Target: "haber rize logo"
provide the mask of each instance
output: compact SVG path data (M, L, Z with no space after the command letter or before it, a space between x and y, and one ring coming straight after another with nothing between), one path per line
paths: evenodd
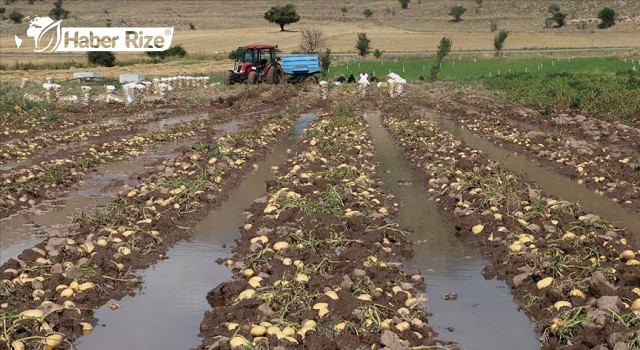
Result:
M173 27L130 27L126 28L104 27L63 27L60 21L56 21L46 16L38 16L29 21L29 27L26 33L27 37L33 38L35 43L34 52L59 52L64 51L68 52L89 51L164 51L170 47L173 36ZM16 45L19 49L23 41L17 34L15 38Z

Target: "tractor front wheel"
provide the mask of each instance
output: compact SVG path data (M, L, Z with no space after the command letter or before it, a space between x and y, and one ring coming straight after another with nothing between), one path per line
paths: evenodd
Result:
M258 81L258 73L254 71L253 71L249 73L247 81L247 84L253 85L257 83Z
M224 84L227 85L232 85L233 83L232 76L233 78L233 72L229 71L228 70L225 74L224 79Z
M269 70L266 75L266 82L269 84L280 84L284 79L284 75L280 67L278 66L274 66L269 69Z

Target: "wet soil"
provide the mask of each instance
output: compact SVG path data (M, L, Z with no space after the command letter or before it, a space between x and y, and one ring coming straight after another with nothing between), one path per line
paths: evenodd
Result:
M611 311L625 319L634 315L628 303L638 298L638 272L636 263L621 255L626 250L637 252L640 245L640 239L622 228L614 226L570 203L562 203L537 188L521 174L506 171L485 156L426 120L414 115L406 105L394 104L392 108L386 108L385 123L414 166L428 181L430 190L443 215L448 215L456 228L458 237L477 246L492 263L485 270L485 276L496 276L505 281L522 309L535 320L545 349L600 349L633 346L635 333L640 325L634 324L627 328L616 319Z
M455 97L448 91L430 92L438 96L437 103L431 98L422 98L416 104L436 109L451 121L487 138L499 147L523 154L539 161L542 165L578 182L621 205L640 213L640 160L637 156L640 149L640 129L615 122L613 123L592 117L587 117L576 112L545 116L521 106L508 106L496 104L488 96L470 95L462 99Z
M378 164L377 171L383 182L383 187L394 195L399 205L398 223L409 229L414 252L412 258L404 263L411 273L420 273L426 278L428 302L424 306L433 314L430 318L432 327L444 337L457 343L461 349L480 349L509 350L514 349L531 350L540 349L540 343L534 331L535 325L516 307L507 284L494 278L485 278L482 272L489 262L471 245L463 243L455 236L456 231L448 217L441 216L435 203L431 200L420 176L411 166L382 125L379 111L368 111L366 117L376 150ZM489 333L497 336L486 337Z
M200 330L205 339L199 349L230 349L232 342L241 341L259 348L308 349L355 349L359 347L392 349L413 346L452 348L434 339L435 333L426 323L426 313L418 301L425 287L421 275L406 275L399 260L411 255L411 244L394 222L397 213L390 198L376 186L371 176L374 170L372 148L362 122L354 121L334 125L333 116L317 123L308 130L304 141L286 166L279 168L277 178L269 181L266 195L257 199L248 209L248 218L231 259L226 262L234 274L234 281L218 285L207 294L212 310L206 313ZM265 329L252 334L258 324ZM250 291L256 295L245 296ZM258 281L259 285L247 285Z
M262 158L282 132L291 126L297 108L308 104L303 98L277 116L256 122L253 137L249 138L239 132L242 137L226 136L222 144L234 145L234 160L225 155L219 162L207 162L209 155L193 150L175 160L157 165L156 174L141 179L141 185L123 196L99 212L83 215L70 230L49 237L35 247L4 263L1 268L4 281L0 302L3 315L13 315L26 309L54 307L54 311L44 317L53 330L63 334L70 342L82 334L82 322L97 324L92 310L109 301L135 292L139 279L131 272L149 267L152 263L163 259L167 249L177 242L190 236L189 228L209 210L218 206L226 197L230 189L237 186L244 174L250 172L255 162ZM33 327L33 320L15 321L7 331L12 340L44 333ZM199 184L197 168L205 169L213 175L205 191L195 188L170 185L174 180L190 186ZM89 283L83 291L73 286L73 281ZM66 285L67 292L62 294L55 286ZM156 201L150 212L146 201ZM53 304L42 304L42 300L50 300ZM156 214L151 218L147 217L155 209ZM174 205L164 208L175 199Z

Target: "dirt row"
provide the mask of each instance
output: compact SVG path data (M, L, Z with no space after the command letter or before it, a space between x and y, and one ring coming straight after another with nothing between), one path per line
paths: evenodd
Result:
M428 96L423 102L429 104L431 108L440 108L446 111L457 110L457 114L465 114L460 112L467 111L481 114L487 118L496 118L518 122L531 127L536 127L545 132L563 134L576 139L599 144L603 147L637 152L640 151L640 119L637 118L628 125L617 121L611 121L606 118L588 114L580 110L556 111L549 114L543 114L524 105L501 103L502 93L481 91L476 87L463 89L454 91L447 89L419 89L409 93L414 98Z
M246 130L224 136L212 135L205 143L211 146L191 149L176 159L163 161L151 172L141 176L140 185L112 202L105 208L94 213L84 213L76 219L76 223L64 233L52 233L41 243L0 266L0 319L2 323L1 345L17 347L24 345L28 349L40 349L43 342L54 347L71 348L73 340L92 329L96 322L92 311L106 302L135 292L138 282L133 272L163 258L168 247L190 235L189 228L225 199L231 187L237 186L241 178L252 170L254 165L291 126L299 114L311 105L311 99L302 97L289 100L289 106L273 116L257 121Z
M33 86L26 89L21 89L4 82L1 86L6 95L2 102L9 104L14 103L6 108L7 112L0 114L0 142L5 142L10 139L41 134L48 132L79 128L113 118L119 115L144 114L149 108L149 104L137 104L133 105L113 104L96 101L89 105L62 101L58 102L44 102L45 91L38 86ZM187 87L177 88L170 94L168 102L164 103L157 101L156 105L160 105L166 108L181 108L185 106L193 107L198 106L205 107L212 103L224 100L233 95L244 92L231 89L220 90L213 86L199 88ZM34 101L23 98L24 94L41 99L41 101Z
M592 138L584 139L567 130L513 122L511 115L521 115L521 110L515 111L503 106L488 108L484 111L470 110L464 104L439 106L439 113L458 125L462 126L502 147L528 156L535 159L548 168L575 180L600 194L625 207L640 212L640 158L638 158L638 139L631 136L633 128L618 124L614 128L625 136L610 135L621 141L622 137L627 141L624 145L620 143L615 149L604 147ZM531 112L524 116L534 116L536 112ZM598 124L609 123L604 121L598 120ZM574 126L573 130L583 130ZM597 123L592 118L591 123Z
M640 239L583 210L575 204L557 200L550 194L546 194L527 181L523 175L505 169L415 112L410 103L383 101L379 102L385 113L383 121L397 143L407 153L407 157L424 178L435 201L443 214L449 216L456 227L459 237L476 245L492 263L485 270L485 276L489 278L495 275L507 283L520 307L535 321L545 349L636 349L640 344Z
M91 124L84 124L79 128L72 128L33 134L0 144L0 164L4 164L10 161L19 161L29 159L41 155L42 151L49 151L62 145L75 145L79 148L88 147L86 144L96 143L126 136L136 133L152 133L144 130L146 126L168 118L189 115L208 115L215 119L221 113L237 112L255 109L261 107L272 108L274 99L279 102L280 90L272 90L265 93L255 89L245 91L240 89L226 98L219 97L211 97L210 103L206 106L192 105L154 105L151 112L148 108L144 111L137 113L132 113L137 109L125 107L112 112L108 117ZM31 163L35 164L52 155L45 154ZM59 113L65 113L65 105L55 109ZM109 104L103 104L105 109L109 108ZM86 113L91 114L90 108Z
M117 140L94 145L87 150L72 152L63 152L56 157L52 157L44 164L33 165L10 171L2 174L3 185L0 191L0 218L9 216L21 210L28 209L46 200L59 197L60 192L67 189L85 176L87 172L92 170L101 164L139 156L150 146L162 142L193 138L197 136L213 132L219 123L229 120L235 114L241 113L242 108L229 114L216 114L209 118L195 120L178 124L164 130L143 135L134 135ZM279 106L284 106L285 101L281 99L271 100L284 92L275 90L258 102L252 102L251 106L261 104L263 108L272 109ZM295 96L295 92L288 92L290 97Z
M391 199L377 186L373 148L364 123L352 99L335 100L330 113L305 131L303 140L297 150L278 171L278 175L267 183L267 193L254 201L248 210L248 216L232 258L224 262L234 273L233 281L221 284L209 292L207 298L213 310L207 311L201 325L201 334L205 339L199 349L401 349L458 348L438 342L426 319L424 285L422 275L406 275L400 262L411 254L411 244L401 229L394 221L397 211Z

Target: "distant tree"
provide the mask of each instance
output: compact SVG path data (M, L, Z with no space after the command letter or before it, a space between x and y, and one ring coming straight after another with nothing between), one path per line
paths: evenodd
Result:
M348 8L345 6L344 6L340 9L341 11L343 16L348 12Z
M598 28L603 29L605 29L614 25L615 25L615 11L609 7L605 7L599 12L598 17L602 22L598 25Z
M509 34L509 32L505 30L500 30L498 34L494 37L494 41L495 55L497 57L502 55L501 51L502 51L505 42Z
M364 57L370 53L370 39L367 38L367 34L365 33L358 33L358 39L355 47L358 51L358 54L363 57Z
M372 16L373 15L373 11L372 10L367 8L363 12L364 16L368 18Z
M231 50L228 56L228 58L232 60L236 60L237 56L236 58L237 51L235 50Z
M196 27L194 23L190 22L189 24L190 30L196 30Z
M555 22L557 27L559 28L564 26L567 14L560 11L560 8L558 4L553 4L548 7L548 12L551 13L551 17L547 19L547 23L551 22Z
M407 9L409 4L412 1L410 0L399 0L402 9Z
M324 52L320 55L320 59L321 73L323 80L326 80L328 70L331 64L332 59L331 56L331 50L327 47Z
M376 48L373 53L374 57L378 59L383 55L383 51L380 50Z
M68 18L70 11L65 10L62 6L63 6L63 0L58 0L54 1L54 6L51 10L49 14L49 16L56 20L64 19Z
M93 65L98 65L108 67L113 67L115 64L116 58L113 52L107 51L88 51L87 54L88 62Z
M476 0L476 4L480 7L482 6L483 2L483 0Z
M288 24L295 23L299 21L300 17L296 10L295 6L292 4L287 4L283 6L274 6L268 11L264 14L264 18L270 23L276 23L280 26L281 31L285 31L284 26Z
M300 51L304 53L319 53L326 45L326 39L323 32L319 29L314 29L306 28L301 31L301 37L299 45Z
M443 37L440 42L438 46L438 50L436 54L436 58L432 67L430 71L430 77L432 81L435 81L439 72L442 61L451 51L452 43L451 39Z
M0 7L0 20L4 20L5 19L4 17L5 11L6 13L6 8L2 7Z
M466 11L466 10L467 9L460 5L456 6L451 8L451 12L448 14L454 17L454 22L458 22L462 20L461 17Z
M19 12L15 11L14 11L9 15L9 19L13 21L16 24L21 23L23 18L24 18L24 15Z

